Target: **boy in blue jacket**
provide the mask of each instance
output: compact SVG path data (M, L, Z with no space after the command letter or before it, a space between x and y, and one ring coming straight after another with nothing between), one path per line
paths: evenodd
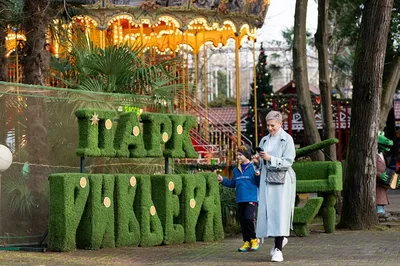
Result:
M255 212L258 202L258 188L260 180L260 173L256 171L252 162L250 161L252 156L251 147L247 145L243 145L238 148L237 156L238 158L238 166L233 169L233 178L230 180L219 175L218 176L218 181L227 187L236 188L236 202L238 205L238 212L240 219L240 224L242 232L244 244L237 250L240 252L255 251L259 249L258 239L256 238L255 227Z

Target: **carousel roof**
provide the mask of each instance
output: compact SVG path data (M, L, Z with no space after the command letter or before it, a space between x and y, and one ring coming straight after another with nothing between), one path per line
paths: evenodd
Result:
M157 52L169 54L180 49L184 44L197 54L205 43L210 42L216 47L226 46L230 39L235 40L239 48L243 40L256 41L256 30L263 24L270 0L134 0L100 0L93 4L83 5L86 11L84 16L75 17L75 23L89 26L94 30L104 31L107 39L114 38L114 44L124 42L132 43L139 42L147 47L154 47Z
M183 20L193 18L192 14L198 14L206 17L207 21L222 21L228 19L240 21L241 20L252 26L261 27L264 21L265 16L269 6L270 0L185 0L97 0L99 1L91 0L75 0L75 2L95 3L91 5L87 5L87 8L117 9L129 13L135 13L134 10L140 8L144 14L153 17L161 13L167 13L171 12L182 18Z

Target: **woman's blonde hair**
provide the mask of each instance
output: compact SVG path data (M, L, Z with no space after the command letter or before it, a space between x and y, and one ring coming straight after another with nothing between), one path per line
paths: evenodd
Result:
M282 122L283 118L281 113L278 111L271 111L266 115L265 120L267 121L271 120L275 120L279 122Z

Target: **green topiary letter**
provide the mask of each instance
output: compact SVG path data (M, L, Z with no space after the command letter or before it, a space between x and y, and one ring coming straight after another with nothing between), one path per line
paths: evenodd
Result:
M137 158L146 157L147 152L144 148L143 139L143 135L138 118L136 113L132 112L121 114L114 141L114 147L116 150L116 157L132 157Z
M77 229L82 216L89 193L89 183L87 180L87 175L74 173L70 173L66 174L54 174L49 176L50 195L49 218L49 249L53 251L68 251L76 249L76 241L75 241Z
M163 240L163 229L155 207L152 200L151 189L151 185L150 176L146 175L136 175L138 186L136 196L134 203L134 209L138 218L140 225L141 233L141 237L140 246L153 246L160 245Z
M87 157L115 157L115 151L113 145L114 132L113 127L113 120L117 112L110 110L78 109L75 114L78 119L79 135L79 144L76 153L78 156Z
M89 175L90 190L89 197L81 222L78 228L77 239L77 245L79 248L90 249L96 249L106 247L115 247L114 232L114 183L115 179L114 175L92 174L94 175Z
M222 222L221 209L220 196L218 183L217 178L215 173L208 172L196 174L197 178L204 178L206 182L206 194L205 198L199 217L196 228L196 235L197 240L208 241L222 240L224 238L224 234Z
M163 157L163 152L161 148L163 143L164 144L170 139L172 131L172 125L170 120L168 116L163 114L153 113L142 113L141 117L143 124L143 135L147 137L144 140L144 145L147 152L147 157Z
M185 232L185 242L187 243L196 241L196 226L202 205L204 201L206 190L206 182L204 176L192 175L182 175L182 184L183 188L180 199L181 201L181 213L179 217L179 223L183 225Z
M135 175L120 174L115 176L115 221L115 241L117 247L124 246L138 246L140 241L140 226L135 214L133 207L137 186L137 181Z
M181 194L182 188L182 180L181 176L177 175L156 175L151 177L152 189L152 194L155 205L164 230L164 237L163 244L179 244L183 243L184 239L184 229L182 225L174 222L179 215L180 209L179 198L177 197Z
M170 140L166 143L166 147L164 151L164 157L181 158L197 158L198 156L192 144L190 136L190 130L196 127L197 123L196 124L196 120L193 116L181 115L169 115L169 117L172 122L172 136Z

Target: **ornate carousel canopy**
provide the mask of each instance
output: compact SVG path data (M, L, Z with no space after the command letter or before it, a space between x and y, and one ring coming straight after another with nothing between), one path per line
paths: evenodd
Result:
M154 47L161 53L171 53L184 44L189 45L195 53L199 52L201 45L207 42L212 42L215 47L226 45L229 39L234 39L239 43L245 38L255 41L256 37L256 29L262 26L269 4L269 0L180 0L101 0L93 4L84 5L86 12L85 16L74 17L74 23L80 25L88 27L91 34L91 39L97 44L102 47L119 43L140 41L147 47Z

